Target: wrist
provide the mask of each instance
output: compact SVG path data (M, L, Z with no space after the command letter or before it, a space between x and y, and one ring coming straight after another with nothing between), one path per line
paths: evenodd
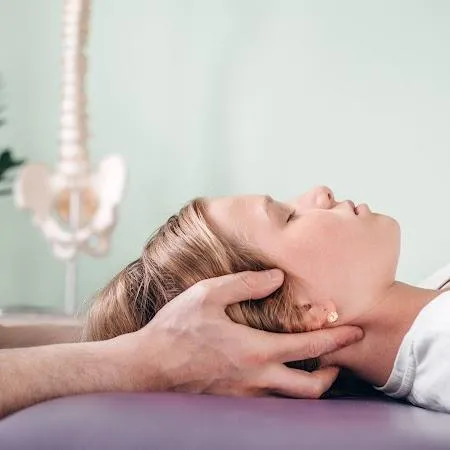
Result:
M105 346L103 351L106 358L114 369L115 376L113 382L116 386L115 390L128 391L160 391L168 389L168 381L162 363L160 339L155 333L150 333L146 330L141 330L137 332L119 336L113 339L104 342Z

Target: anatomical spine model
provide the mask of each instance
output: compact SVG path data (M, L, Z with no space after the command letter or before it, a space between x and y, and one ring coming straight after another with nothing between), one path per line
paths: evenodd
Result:
M118 156L108 156L101 161L96 172L92 171L86 146L88 134L87 128L86 99L84 91L84 78L86 71L86 58L83 52L87 39L90 10L90 0L65 0L63 18L62 96L60 126L59 160L54 170L42 164L28 164L20 171L15 188L15 199L18 207L31 209L34 222L42 231L51 244L55 256L67 262L65 313L74 314L76 303L76 258L78 253L83 252L93 256L101 256L108 252L111 234L116 222L116 209L122 198L126 175L125 166L122 158Z

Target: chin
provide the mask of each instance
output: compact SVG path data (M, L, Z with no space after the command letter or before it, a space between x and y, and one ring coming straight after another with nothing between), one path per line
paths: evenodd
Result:
M399 240L400 240L401 232L401 228L400 224L395 218L388 216L387 216L389 219L393 227L394 228L395 228L396 235L397 235Z
M396 229L398 234L400 234L401 230L400 229L400 225L398 221L394 218L390 216L381 214L377 214L379 218L385 222L385 223L389 224L394 228Z
M377 233L383 244L381 244L391 251L398 255L400 250L401 236L401 228L399 222L391 216L383 215L378 215L379 220L378 224L379 228L379 233Z
M399 222L395 219L391 217L387 217L389 218L389 228L388 235L389 243L393 252L395 256L395 266L397 266L398 261L400 252L401 242L401 228Z

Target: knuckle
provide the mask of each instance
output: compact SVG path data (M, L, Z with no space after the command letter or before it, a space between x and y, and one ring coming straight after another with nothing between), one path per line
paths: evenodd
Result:
M211 294L211 288L210 284L207 280L203 280L192 286L191 296L197 301L202 303L206 301L210 298Z
M315 341L313 341L309 343L306 348L306 351L308 358L315 358L320 356L322 352L321 353L322 347Z
M314 358L319 357L323 354L333 350L335 346L334 342L329 336L325 335L317 336L310 336L311 338L306 346L307 356L310 358Z

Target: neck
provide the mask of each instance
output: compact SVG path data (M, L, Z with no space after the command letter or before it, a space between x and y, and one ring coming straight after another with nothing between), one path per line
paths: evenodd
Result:
M352 321L348 325L356 325L363 329L365 336L363 340L356 344L324 357L320 360L323 365L336 365L350 369L358 376L375 385L381 386L385 384L392 370L397 353L402 340L423 307L442 292L438 291L420 288L396 281L381 295L370 310Z

